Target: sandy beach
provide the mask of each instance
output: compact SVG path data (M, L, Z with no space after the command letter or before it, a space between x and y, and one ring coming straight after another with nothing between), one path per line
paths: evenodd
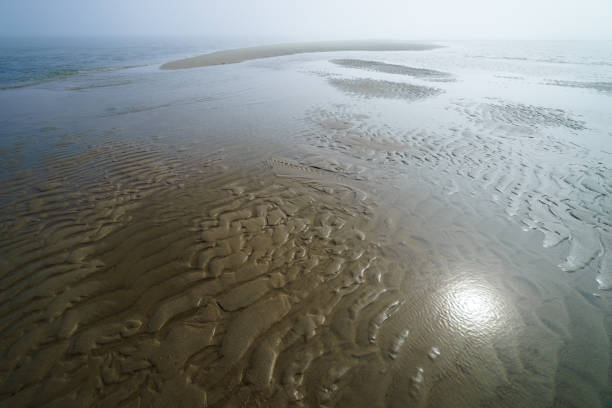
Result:
M341 51L413 51L434 49L440 46L429 44L423 44L415 42L401 41L365 40L361 41L334 41L268 45L262 46L224 50L189 58L169 62L162 65L160 69L184 69L217 65L238 63L250 60L298 54Z
M0 92L2 126L0 180L0 405L20 407L466 407L608 407L611 400L612 233L610 229L612 164L608 143L612 121L606 113L611 103L604 66L576 64L584 75L568 79L564 64L497 58L496 47L454 44L443 47L404 42L335 42L268 46L222 51L154 66L82 73L66 79ZM181 69L223 64L227 66L204 70ZM536 47L539 61L548 54Z

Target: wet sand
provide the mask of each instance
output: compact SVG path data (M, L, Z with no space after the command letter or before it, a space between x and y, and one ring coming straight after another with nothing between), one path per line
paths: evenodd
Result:
M374 97L411 100L423 99L434 96L443 92L441 89L418 85L381 80L363 79L330 78L329 83L335 87L347 93L368 98Z
M220 51L166 63L162 65L160 69L184 69L225 64L233 64L255 59L283 56L296 54L341 51L414 51L435 49L440 46L429 44L420 44L415 42L363 40L365 41L336 41L269 45Z
M385 117L396 106L401 114L448 96L455 83L406 82L392 77L352 77L353 71L407 76L409 82L442 76L443 70L361 60L328 63L352 73L312 79L350 104L318 103L295 116L263 98L248 106L249 94L226 90L194 105L154 100L147 105L131 102L100 113L98 120L112 129L75 133L46 128L39 133L57 142L32 163L23 157L31 141L21 140L5 149L0 207L0 402L7 406L185 407L288 406L321 407L472 407L605 407L610 394L610 293L600 289L609 289L609 225L610 169L558 135L584 133L590 124L570 111L525 102L455 99L442 109L435 105L435 117L452 116L451 126L440 131L436 126L404 128ZM291 118L276 136L253 125ZM193 135L184 136L188 123L180 115L192 107ZM172 133L161 128L175 116L180 116ZM577 162L576 166L559 167L560 160ZM261 83L264 97L271 92L267 82Z
M391 64L374 61L367 61L355 59L337 59L330 62L345 67L392 74L405 75L420 78L428 78L440 80L447 80L453 76L449 73L430 69L418 68L395 64Z

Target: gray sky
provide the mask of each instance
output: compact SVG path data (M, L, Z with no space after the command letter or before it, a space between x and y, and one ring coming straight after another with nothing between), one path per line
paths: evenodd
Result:
M0 0L0 36L43 35L71 36L101 35L207 35L286 40L372 38L430 39L612 39L612 0L368 0L180 0Z

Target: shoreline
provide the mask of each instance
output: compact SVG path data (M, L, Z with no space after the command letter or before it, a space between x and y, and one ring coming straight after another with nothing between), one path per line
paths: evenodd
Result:
M443 47L439 45L402 41L368 40L364 41L329 41L296 43L278 44L223 50L168 62L161 65L159 69L168 70L186 69L209 66L238 63L250 60L306 53L341 51L421 51L430 50Z

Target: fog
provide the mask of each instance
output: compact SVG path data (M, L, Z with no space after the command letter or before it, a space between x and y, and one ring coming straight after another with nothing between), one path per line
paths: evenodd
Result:
M238 0L218 1L196 0L94 0L90 1L76 0L0 0L0 36L90 36L113 35L194 35L248 38L254 41L267 39L284 40L378 38L417 39L612 39L612 2L608 0L522 0L506 1L476 0L423 0L419 1L381 0L310 0L306 1L278 0Z

